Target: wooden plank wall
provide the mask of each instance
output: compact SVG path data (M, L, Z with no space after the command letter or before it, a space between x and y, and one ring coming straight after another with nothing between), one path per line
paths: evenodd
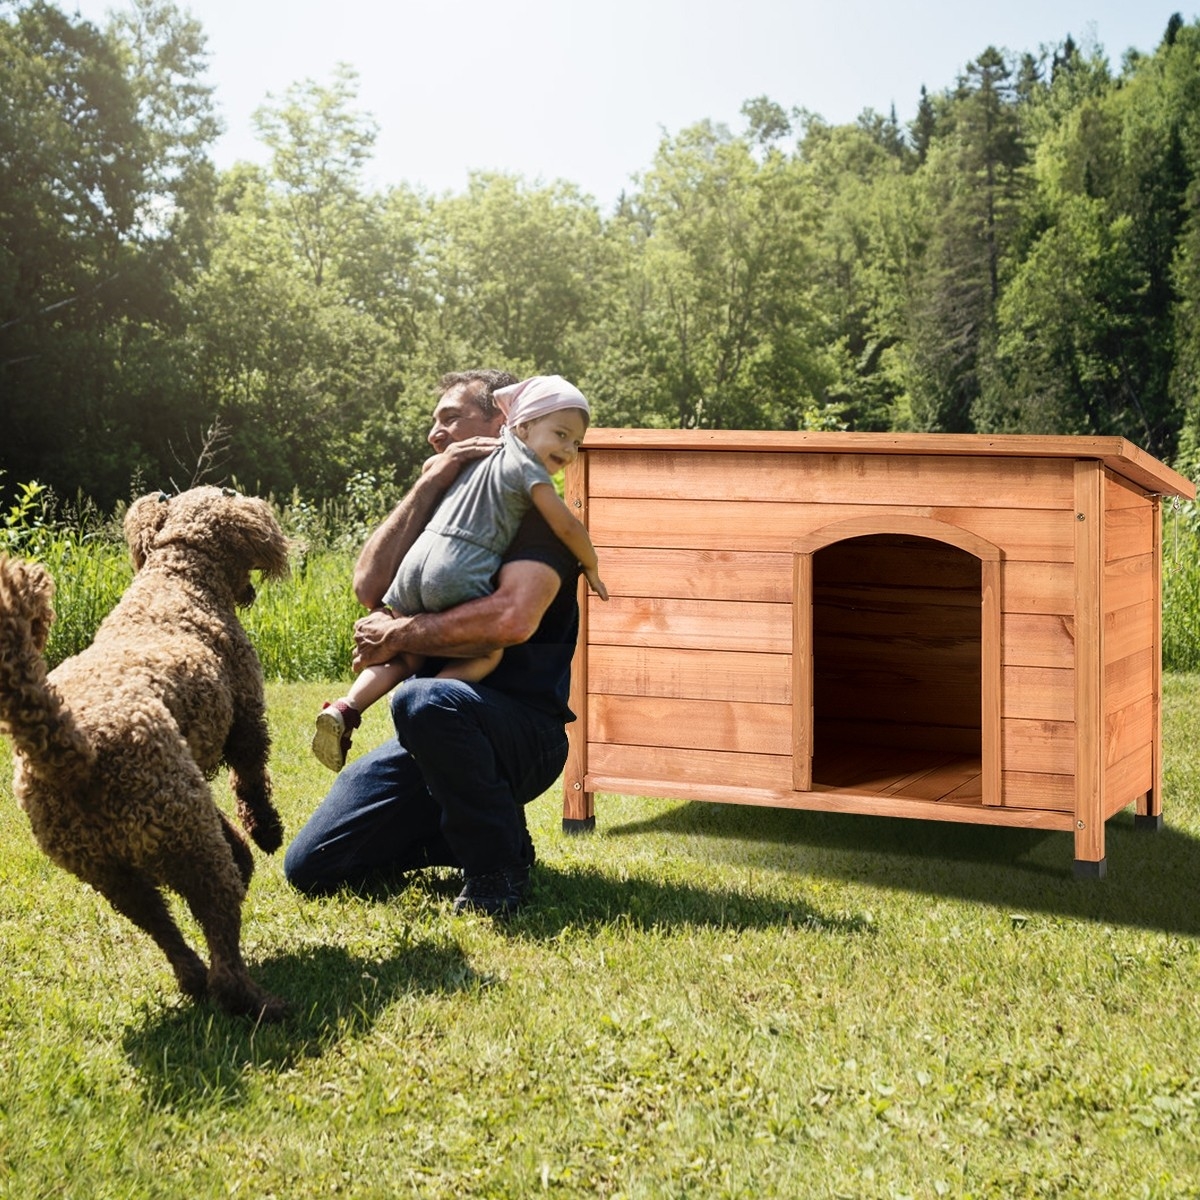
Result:
M619 790L621 779L671 783L661 794L702 796L725 788L791 794L792 613L793 543L828 525L854 516L892 514L950 522L1003 549L1002 762L1005 804L1071 809L1074 739L1073 461L1056 459L694 451L683 453L608 448L588 453L588 522L613 599L588 602L588 776L596 790Z
M1105 524L1104 528L1103 641L1105 818L1155 788L1155 758L1158 736L1161 659L1159 621L1161 599L1159 593L1160 566L1158 553L1160 510L1155 498L1109 473L1104 482Z

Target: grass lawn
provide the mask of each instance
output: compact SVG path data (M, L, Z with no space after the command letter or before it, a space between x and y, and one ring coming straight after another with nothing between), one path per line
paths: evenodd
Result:
M279 857L262 859L245 909L244 946L255 975L295 1005L288 1023L260 1029L178 1000L166 962L148 939L39 853L11 796L8 746L0 754L0 1195L13 1198L402 1197L1174 1197L1200 1194L1200 676L1170 676L1166 696L1166 829L1136 832L1128 812L1109 822L1107 880L1074 880L1069 835L600 796L594 836L564 837L556 792L530 806L539 859L533 904L507 927L449 913L457 882L447 873L374 895L303 901L284 884ZM329 778L306 752L310 718L325 686L272 685L276 795L290 830L307 816ZM376 707L364 745L385 735L386 706Z

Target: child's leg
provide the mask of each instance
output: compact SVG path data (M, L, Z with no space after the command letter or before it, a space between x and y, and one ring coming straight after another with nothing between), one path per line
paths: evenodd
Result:
M316 728L312 741L312 751L320 762L336 772L344 766L351 743L351 733L361 725L361 713L404 679L412 675L423 662L422 656L405 654L383 664L374 664L362 669L345 695L334 702L325 704L316 719Z
M503 654L503 650L496 650L489 654L469 659L452 660L438 672L438 677L458 680L470 683L480 682L497 667Z
M356 677L343 698L349 705L361 714L372 704L392 690L398 683L415 673L422 661L421 656L405 654L383 664L373 664L362 669Z

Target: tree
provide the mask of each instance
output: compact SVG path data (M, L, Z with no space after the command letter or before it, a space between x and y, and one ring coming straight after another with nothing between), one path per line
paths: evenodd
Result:
M989 397L987 430L1056 434L1125 434L1144 441L1148 431L1141 422L1131 422L1112 401L1121 389L1123 346L1134 334L1129 301L1138 288L1139 273L1130 240L1131 224L1127 217L1110 220L1103 200L1083 195L1063 196L1056 205L1053 224L1039 238L1013 277L999 307L996 387Z
M137 106L137 120L144 149L144 185L146 192L139 216L139 232L143 238L162 238L187 232L189 222L201 223L210 209L215 175L207 150L223 128L215 113L212 86L206 82L207 56L205 39L198 21L163 0L130 0L129 6L115 14L112 27ZM199 227L188 240L188 249L196 249L201 243Z
M765 96L761 96L744 102L740 110L747 123L747 135L750 141L765 148L791 134L792 130L791 121L782 106Z
M1026 152L1008 62L992 47L969 65L945 111L945 132L930 150L921 176L934 210L923 268L915 282L909 306L904 357L912 422L917 429L951 432L972 430L995 337L995 310L1001 292L1001 261L1019 223L1026 179Z
M1161 457L1172 454L1181 411L1189 396L1185 376L1190 255L1187 238L1187 195L1200 155L1193 114L1200 97L1194 45L1186 48L1177 41L1160 47L1153 59L1138 59L1117 86L1104 86L1107 72L1069 47L1056 61L1054 78L1039 110L1054 121L1042 124L1028 242L1022 249L1001 306L999 346L988 428L1017 427L1045 431L1123 434ZM1179 38L1195 38L1194 29Z
M291 87L279 104L262 106L254 115L255 128L271 153L271 179L297 253L307 265L316 286L321 287L331 266L343 259L358 234L364 211L361 190L363 168L370 158L376 134L375 120L355 109L357 73L347 64L337 65L331 85L321 86L310 80Z
M928 238L907 148L897 149L892 124L866 113L853 126L830 127L810 119L799 149L799 172L807 191L806 203L814 215L810 285L824 319L823 341L831 347L838 377L827 386L827 398L836 408L838 422L853 430L888 429L895 419L903 387L894 370L894 351L905 335L905 314Z
M799 427L824 405L825 389L836 372L822 346L821 316L814 300L806 230L810 218L795 165L778 150L768 149L758 161L750 142L706 121L662 141L637 203L640 224L628 220L624 228L638 252L638 266L625 274L623 313L617 318L616 357L605 364L613 404L651 424L721 427ZM754 111L767 111L760 101Z
M125 493L132 473L152 470L164 451L165 428L180 410L169 355L158 352L170 303L170 272L156 263L149 250L158 156L172 157L174 144L164 124L151 129L142 102L149 73L134 76L135 55L114 27L104 32L37 0L0 24L0 66L6 83L0 93L0 342L0 390L5 398L7 434L0 449L0 465L11 479L38 477L71 494L81 488L103 502ZM142 3L137 11L147 20L168 19L170 5ZM186 150L194 158L202 151L203 128Z
M361 177L374 143L374 122L355 108L354 72L340 66L328 88L308 81L290 89L281 103L260 109L255 119L272 153L269 170L241 164L222 177L206 269L183 291L189 316L188 352L206 419L219 419L230 431L230 469L255 489L320 496L339 494L356 473L407 479L423 455L399 405L412 359L422 353L433 295L422 266L429 218L423 201L401 188L381 196L365 192ZM429 414L423 399L418 419L422 425Z
M935 106L928 93L926 87L921 85L917 112L909 130L911 143L918 165L923 165L926 160L930 146L936 133L937 121Z
M499 364L515 372L558 373L579 381L588 366L587 341L589 323L603 288L607 247L598 210L574 185L529 186L517 175L474 173L464 194L435 201L428 249L440 296L428 332L431 357L443 372L467 362Z

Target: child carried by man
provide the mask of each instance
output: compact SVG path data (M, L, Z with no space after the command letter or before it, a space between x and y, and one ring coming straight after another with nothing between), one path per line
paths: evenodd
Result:
M383 602L387 609L404 615L442 611L492 592L503 553L530 507L536 507L551 530L577 558L590 587L605 601L609 596L598 572L598 557L584 525L571 513L553 486L553 477L576 458L591 416L587 400L574 385L557 375L533 377L493 393L506 419L497 450L465 468L447 492L430 521L404 557ZM342 698L322 706L311 746L316 757L331 770L340 771L364 710L422 667L423 658L404 654L388 663L365 666ZM478 683L494 670L503 652L499 650L481 657L449 661L438 673L441 677Z

